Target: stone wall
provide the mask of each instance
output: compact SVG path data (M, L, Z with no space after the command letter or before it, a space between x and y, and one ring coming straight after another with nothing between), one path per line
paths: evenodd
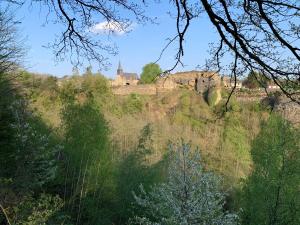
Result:
M217 72L199 71L189 71L185 72L180 72L170 75L172 78L177 84L186 86L191 88L200 93L203 93L212 87L220 87L221 83L221 81L220 77Z
M211 87L215 87L219 88L221 83L220 78L218 74L214 72L198 71L190 71L186 72L181 72L169 75L165 77L161 77L157 79L155 84L148 84L132 86L130 85L117 87L113 87L113 93L117 95L127 95L133 93L144 95L153 95L164 92L167 92L177 88L180 86L184 86L191 89L202 93L206 91Z
M113 93L117 95L128 95L133 93L143 95L156 95L157 93L157 88L155 84L140 84L142 85L130 86L131 85L126 86L116 87L112 88Z

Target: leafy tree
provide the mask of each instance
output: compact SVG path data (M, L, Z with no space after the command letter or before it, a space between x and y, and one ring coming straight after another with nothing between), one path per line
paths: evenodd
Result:
M242 196L242 219L244 224L251 225L271 225L295 225L300 224L300 194L299 190L300 182L300 131L294 128L286 121L277 115L273 115L263 126L263 128L253 143L251 154L253 159L254 169L252 173L246 181Z
M144 66L143 69L141 76L141 82L145 84L154 83L156 78L162 73L162 71L159 65L155 63L149 63Z
M224 212L225 196L220 190L220 179L215 176L211 173L204 171L200 163L199 151L193 152L189 144L184 143L174 149L174 146L170 146L170 154L172 158L169 167L169 174L167 182L153 186L147 194L141 184L141 195L137 196L135 193L136 204L145 212L143 216L137 216L130 222L133 224L162 224L184 225L193 224L228 225L237 224L237 215L226 212Z
M64 105L62 111L62 118L65 141L64 152L65 159L63 169L64 176L60 177L59 183L67 185L66 190L70 198L66 208L73 215L72 220L79 224L106 224L101 222L104 218L101 216L106 210L103 204L110 197L113 190L112 178L113 166L111 159L111 154L109 151L109 140L108 136L109 132L108 125L100 109L95 103L93 96L86 96L81 100L77 101L76 99L68 97L64 98Z
M42 186L55 178L57 166L57 160L56 155L60 152L62 147L53 137L50 130L41 122L39 118L32 115L27 108L26 101L21 98L12 98L10 104L10 112L12 116L9 119L10 124L7 136L8 140L5 142L4 140L0 142L1 152L0 150L1 169L0 176L13 179L15 183L14 186L24 191L32 190L31 191L41 188ZM3 146L1 145L7 142L8 146Z
M118 196L119 200L118 209L119 216L125 224L132 215L132 203L134 202L134 198L131 191L138 191L138 187L141 183L147 187L152 184L155 177L155 175L151 169L151 167L147 161L147 156L151 155L152 139L152 129L149 123L142 130L139 138L137 147L131 152L128 155L120 164L119 168L118 187Z
M7 72L15 70L21 63L24 53L23 43L21 41L19 37L17 26L17 22L14 17L14 14L8 10L3 10L0 5L0 84L1 86L2 78Z
M58 195L54 196L47 194L41 194L40 196L35 198L31 196L29 196L22 200L18 206L14 208L13 213L14 217L13 224L18 225L36 225L57 224L64 224L68 222L68 218L64 215L56 215L63 207L63 201Z
M85 93L90 93L96 96L102 97L105 96L110 93L110 89L109 86L108 81L103 75L98 74L97 76L90 76L84 77L83 81L82 82L82 88Z
M260 73L253 71L251 71L248 75L246 79L243 83L243 85L251 89L254 89L262 87L262 88L266 88L267 86L267 81L265 77Z

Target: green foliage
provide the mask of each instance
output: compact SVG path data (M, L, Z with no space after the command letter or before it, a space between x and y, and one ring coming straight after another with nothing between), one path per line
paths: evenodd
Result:
M232 168L222 169L230 176L240 177L236 174L240 172L239 166L243 164L249 165L251 163L250 152L250 148L249 139L247 135L247 128L244 127L240 118L236 113L228 113L225 117L225 121L223 133L222 138L222 143L221 145L223 157L229 157L225 160L233 161L229 158L235 158L235 161L231 163ZM241 176L246 177L246 173Z
M150 191L147 193L141 184L141 195L135 195L136 203L143 211L143 215L132 219L130 224L159 224L163 225L172 224L176 225L183 224L212 224L219 225L224 224L229 225L238 224L237 219L237 215L224 212L225 196L220 190L220 180L211 173L204 171L200 163L200 156L198 151L192 152L189 144L182 143L179 147L170 146L171 153L169 154L171 157L170 165L168 170L169 174L167 182L152 186Z
M209 105L210 106L215 106L217 102L218 98L218 94L216 88L211 88L208 90L207 97L207 102Z
M191 95L188 93L183 93L183 94L180 98L180 106L183 113L188 114L190 113L191 101Z
M111 90L109 86L108 81L103 75L99 74L95 74L94 76L87 76L82 80L81 87L81 92L85 93L85 95L89 96L93 96L98 105L102 106L102 107L108 104L109 100L112 96Z
M19 207L14 208L13 217L13 224L18 225L36 225L57 224L69 224L67 221L67 217L62 215L58 215L58 212L62 209L63 205L63 201L58 195L54 196L47 194L42 194L36 199L31 196L25 198L18 206Z
M138 186L142 183L147 187L152 183L155 178L155 174L147 162L147 156L151 155L152 139L152 132L150 124L147 124L142 130L141 134L139 138L137 147L122 161L119 168L118 187L117 192L118 190L119 202L119 207L118 211L123 221L127 221L131 215L132 207L128 207L134 202L132 191L138 191Z
M260 106L250 103L247 107L234 100L238 107L232 106L225 117L215 121L216 114L200 96L184 89L159 96L146 96L134 94L126 96L112 96L107 80L100 74L89 76L77 76L59 80L59 87L55 78L25 72L17 80L24 88L21 93L26 93L26 99L13 92L0 99L0 198L12 221L21 224L100 224L125 224L132 215L143 216L143 210L131 205L135 202L131 191L141 195L139 186L142 182L145 192L150 191L153 184L165 181L166 175L166 168L170 163L170 157L164 156L167 139L175 140L182 135L191 139L194 143L203 147L203 159L206 163L207 168L212 168L225 175L227 183L231 185L236 184L239 177L245 177L248 173L251 163L249 153L251 136L257 124L249 125L260 118L260 112L253 109ZM11 87L1 88L10 82L0 82L0 92ZM131 123L129 131L127 123ZM144 125L151 121L151 125Z
M43 90L56 91L58 90L57 79L58 78L51 76L49 76L45 78L39 86L39 88Z
M231 96L229 101L227 105L227 112L242 112L242 108L240 102L238 102L235 96ZM225 99L222 100L215 106L214 111L218 114L219 114L223 115L226 111L226 104L228 96L226 96Z
M51 135L50 131L46 126L42 124L38 118L24 111L26 108L26 102L22 99L14 99L14 101L10 103L10 111L12 115L10 119L9 140L13 138L13 142L9 145L6 153L1 153L0 158L2 162L8 162L7 167L1 168L3 172L7 170L7 172L0 175L15 179L14 180L17 184L15 186L29 190L40 188L45 184L54 179L57 167L57 163L56 154L61 151L61 147L54 139Z
M254 89L262 87L263 88L267 86L267 81L268 81L266 77L260 73L255 71L251 71L248 75L246 79L243 83L243 85L247 87L247 88Z
M109 130L106 122L103 115L99 109L95 104L93 98L90 98L86 101L82 105L76 102L65 102L65 105L62 111L63 127L65 134L65 150L68 156L71 161L71 165L73 165L79 170L87 166L92 167L97 161L101 157L101 153L107 150L109 141L108 140L108 134Z
M123 105L123 109L125 113L131 114L139 112L141 112L143 108L144 104L141 96L137 94L131 93L126 99L126 100Z
M298 80L286 80L283 85L283 87L285 90L289 90L298 91L300 90L300 81Z
M253 143L251 152L254 165L254 170L250 176L245 181L242 197L242 202L241 206L243 207L242 216L244 224L255 225L260 224L265 225L269 224L276 225L283 225L287 224L292 225L300 224L300 197L299 193L300 179L300 141L299 131L292 127L289 123L278 116L274 115L263 125L263 128Z
M62 172L67 175L58 180L58 182L68 184L67 190L70 196L70 200L67 206L69 212L73 215L72 219L74 223L87 224L93 223L98 224L106 224L98 222L105 217L98 217L103 213L104 207L102 203L106 201L110 202L111 193L114 189L112 176L114 165L111 160L111 155L109 145L109 137L108 139L109 129L107 123L102 113L92 97L89 97L82 103L72 100L65 102L62 111L62 117L65 140L65 153L66 161ZM85 220L88 215L88 221Z
M145 84L154 83L157 76L158 77L162 72L162 71L159 65L154 63L148 63L150 64L146 64L143 68L143 70L142 72L140 81Z

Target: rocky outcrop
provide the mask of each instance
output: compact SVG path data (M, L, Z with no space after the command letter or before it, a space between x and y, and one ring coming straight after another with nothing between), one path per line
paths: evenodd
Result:
M300 104L295 102L291 100L285 96L282 95L278 97L274 105L274 111L278 112L279 113L285 118L295 125L299 127L300 125Z

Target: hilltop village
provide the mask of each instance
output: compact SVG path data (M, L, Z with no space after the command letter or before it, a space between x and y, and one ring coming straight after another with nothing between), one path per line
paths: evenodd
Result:
M120 62L117 71L116 78L110 82L113 92L117 95L125 95L133 93L147 95L154 95L160 93L167 92L177 88L184 87L202 94L213 88L217 90L223 88L233 88L235 84L235 80L228 76L220 76L217 72L209 71L201 71L193 70L191 71L177 72L173 74L158 76L153 84L141 84L138 76L136 73L132 73L124 72ZM276 85L269 82L267 89L272 90L276 90L280 88ZM236 89L240 89L243 88L243 84L241 80L236 80Z

